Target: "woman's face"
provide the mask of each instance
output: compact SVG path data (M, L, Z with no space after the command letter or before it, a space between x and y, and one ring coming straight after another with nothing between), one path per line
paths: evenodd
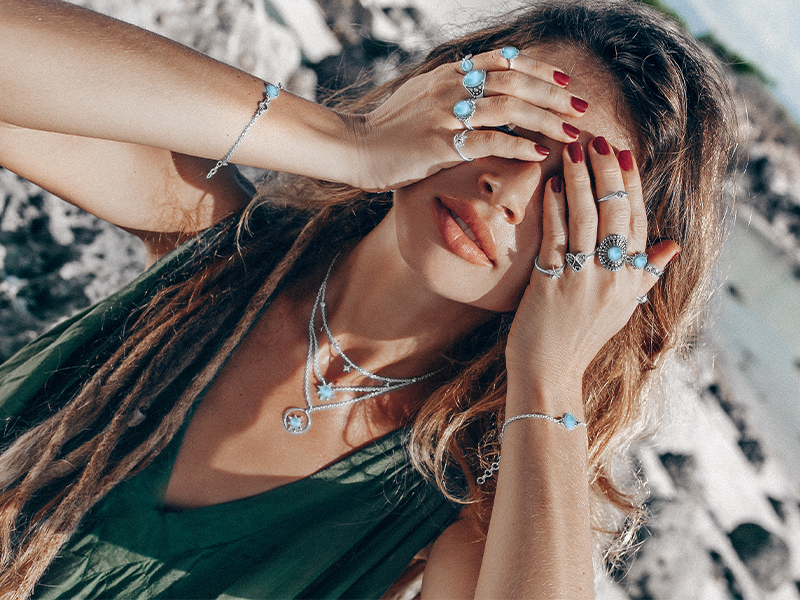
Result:
M551 152L544 162L527 162L491 157L465 162L395 191L393 209L400 253L406 263L432 291L446 298L491 311L508 311L516 308L529 281L542 236L541 214L544 186L553 175L562 174L562 152L564 145L540 134L517 129L516 132L547 146ZM630 149L635 152L628 131L618 119L616 90L609 77L581 53L553 47L540 47L525 51L530 55L560 68L572 78L567 89L589 102L589 108L582 118L564 118L582 131L579 140L584 147L596 136L603 135L615 150Z

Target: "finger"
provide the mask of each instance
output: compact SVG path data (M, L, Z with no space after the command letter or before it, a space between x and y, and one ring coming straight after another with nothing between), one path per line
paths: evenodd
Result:
M542 225L543 234L539 254L539 264L543 269L559 268L563 265L567 242L566 201L564 190L564 181L561 176L557 175L550 179L546 185L543 202Z
M460 148L456 151L463 160L480 158L490 156L536 162L544 160L550 153L550 149L546 146L520 136L510 135L493 129L487 130L462 131L454 136L453 145ZM461 142L456 141L460 136Z
M670 263L678 256L681 250L679 245L671 241L667 240L658 243L651 247L647 251L649 263L661 272L665 271ZM639 289L640 295L649 292L655 285L658 281L659 277L648 271L643 270Z
M501 48L487 52L472 57L473 69L484 69L488 71L518 71L548 83L552 83L563 88L569 83L570 78L557 67L548 63L537 60L525 52L521 52L513 61L513 66L510 70L508 60L501 53Z
M563 165L566 194L569 210L569 244L570 252L574 254L580 252L589 253L596 247L598 217L583 148L579 142L572 142L563 148Z
M510 95L496 95L475 100L475 109L470 121L472 127L496 127L510 123L525 130L541 133L547 137L566 144L577 139L580 134L580 130L549 110L535 106L525 101Z
M629 195L599 201L616 192L627 192L618 160L605 138L598 136L589 145L588 151L593 171L598 202L599 223L598 228L598 242L610 234L617 234L629 238L630 232L631 211Z
M570 92L551 83L515 70L487 72L484 92L486 96L499 95L509 95L523 100L536 107L543 108L576 118L582 117L588 108L588 103Z
M625 190L629 193L630 217L629 253L642 252L646 247L647 235L647 221L646 208L644 202L640 175L633 156L629 150L623 150L618 153L617 158L620 168Z

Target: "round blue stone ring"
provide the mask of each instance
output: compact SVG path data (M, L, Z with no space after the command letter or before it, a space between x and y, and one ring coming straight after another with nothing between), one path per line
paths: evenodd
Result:
M612 234L603 239L597 249L597 256L600 263L604 268L612 272L618 271L626 264L627 254L627 240L624 235Z
M474 129L470 123L471 118L474 116L476 109L476 105L475 100L471 99L463 100L456 103L453 107L453 113L458 120L463 124L466 129L472 131Z
M504 46L500 51L501 56L508 60L508 68L509 70L513 69L513 61L519 54L519 50L512 46Z
M642 252L637 253L626 257L626 262L630 265L635 269L639 270L644 269L648 261L648 257L646 253Z
M471 59L473 55L469 54L462 58L459 65L461 70L465 74L473 69L474 65L473 61Z
M465 74L462 81L463 86L473 99L483 98L486 79L486 70L472 70Z

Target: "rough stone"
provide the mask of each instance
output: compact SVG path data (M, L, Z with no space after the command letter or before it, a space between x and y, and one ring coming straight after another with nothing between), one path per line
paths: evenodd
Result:
M791 581L790 572L790 553L789 548L785 541L756 523L742 523L733 530L729 535L730 540L737 554L747 568L754 580L764 591L775 591L783 582Z

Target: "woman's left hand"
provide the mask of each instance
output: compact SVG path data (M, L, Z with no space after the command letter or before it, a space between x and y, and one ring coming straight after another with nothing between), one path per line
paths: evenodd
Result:
M647 219L639 173L631 152L624 150L616 154L603 137L596 137L584 148L576 141L563 149L564 177L556 176L547 181L543 209L543 234L538 263L543 270L564 267L559 277L551 277L535 268L516 314L508 340L506 355L510 383L520 376L535 388L579 399L583 374L590 363L609 339L623 327L657 281L657 274L681 250L676 244L666 240L646 249ZM602 265L610 258L600 245L606 239L622 250L620 268L613 272ZM646 252L648 269L642 268L642 257L634 264L634 256ZM594 176L595 195L587 166L587 152ZM583 406L569 406L574 415L583 415ZM566 263L566 252L571 254L578 270ZM619 240L607 236L625 236L627 247ZM627 192L599 202L615 192ZM597 249L595 256L584 256Z

